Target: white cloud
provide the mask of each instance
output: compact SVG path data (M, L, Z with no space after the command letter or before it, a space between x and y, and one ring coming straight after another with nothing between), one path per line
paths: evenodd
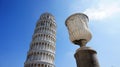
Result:
M94 6L91 7L85 10L84 13L88 15L91 20L100 20L113 16L115 14L120 13L120 7L119 2L110 3L100 2L98 5Z

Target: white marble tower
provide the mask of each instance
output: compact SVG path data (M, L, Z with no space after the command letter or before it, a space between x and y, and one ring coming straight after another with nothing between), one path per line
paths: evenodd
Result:
M30 48L27 54L27 58L24 64L24 67L55 67L54 64L55 54L55 50L56 46L55 48L56 42L56 25L55 21L54 16L49 13L43 13L40 17L38 21L37 22L36 27L34 31L34 33L32 37L32 41L30 45Z

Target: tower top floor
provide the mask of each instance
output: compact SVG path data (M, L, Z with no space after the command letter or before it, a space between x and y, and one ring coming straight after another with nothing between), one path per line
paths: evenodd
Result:
M40 20L51 20L55 22L55 19L53 15L47 12L43 13L40 17Z

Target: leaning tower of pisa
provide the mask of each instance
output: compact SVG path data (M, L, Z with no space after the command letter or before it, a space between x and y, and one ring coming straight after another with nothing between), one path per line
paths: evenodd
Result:
M24 64L24 67L55 67L54 62L55 56L55 52L56 36L56 25L55 21L54 16L49 13L43 13L40 17L36 24L36 25L33 36L32 37L32 42L31 40L29 51L28 51L26 60Z

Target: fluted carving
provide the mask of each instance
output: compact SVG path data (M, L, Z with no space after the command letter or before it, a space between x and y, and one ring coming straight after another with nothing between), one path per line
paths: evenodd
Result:
M69 31L69 37L72 42L76 44L81 46L85 46L85 45L92 37L92 36L88 28L87 21L88 23L88 18L85 14L79 13L75 13L77 14L74 14L67 18L66 23L66 25ZM84 43L85 43L85 44L84 45Z

